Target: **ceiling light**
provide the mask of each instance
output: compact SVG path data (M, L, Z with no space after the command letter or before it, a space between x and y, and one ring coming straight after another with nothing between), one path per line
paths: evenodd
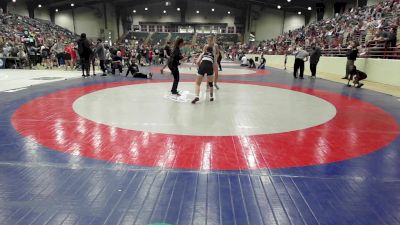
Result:
M196 13L199 14L199 10L197 10Z
M15 1L17 0L12 0L13 3L17 2Z
M287 0L287 2L291 2L291 0Z
M133 10L133 13L136 13L136 10Z
M60 10L56 9L55 8L55 12L58 12Z
M228 14L231 14L230 10L229 12L228 10Z
M309 9L311 12L312 8L313 7L308 7L308 11Z
M281 6L279 5L276 7L279 9L281 9Z
M178 8L177 7L177 11L180 11L182 9Z
M166 10L164 10L163 12L165 15L166 11Z
M149 9L146 7L145 10L146 11Z
M43 6L40 4L37 6L40 8Z
M213 8L210 10L213 12L216 10Z
M303 14L299 11L298 14L299 15Z
M74 3L71 3L71 7L74 7L75 6Z

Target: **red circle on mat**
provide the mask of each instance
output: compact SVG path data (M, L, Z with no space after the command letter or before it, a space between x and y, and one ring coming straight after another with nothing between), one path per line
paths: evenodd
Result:
M23 105L17 109L12 118L13 125L20 134L54 150L70 154L111 162L142 166L172 168L226 170L235 170L269 168L281 168L305 166L329 163L361 156L375 151L392 142L399 133L399 126L394 118L381 109L369 103L345 96L320 90L276 84L256 82L228 81L230 83L236 83L276 87L306 93L326 100L335 106L337 110L337 114L332 120L315 127L285 133L247 136L227 136L219 137L174 135L127 130L97 123L82 117L75 113L72 106L74 101L86 94L108 88L137 84L142 84L150 81L143 82L123 82L99 84L60 91L33 100Z
M254 73L244 74L221 74L220 72L219 76L262 76L269 75L271 72L269 70L265 69L264 70L260 69L255 69L245 68L245 69L254 71ZM160 67L155 67L150 69L150 72L155 74L160 73ZM181 75L195 75L197 74L190 73L180 72ZM193 71L197 71L197 68L193 67L192 69ZM239 69L243 67L237 67L239 68L233 68L235 69ZM166 71L163 72L166 73ZM187 67L186 65L185 67Z

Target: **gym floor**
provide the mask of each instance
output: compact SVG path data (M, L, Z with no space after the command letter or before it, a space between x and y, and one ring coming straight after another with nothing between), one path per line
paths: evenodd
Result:
M256 70L239 67L236 63L224 62L214 103L209 101L205 83L203 84L200 102L193 106L195 69L185 64L181 69L180 98L169 94L172 77L167 70L162 76L158 67L142 69L155 74L152 80L127 77L118 74L114 76L82 78L75 72L70 76L58 71L43 71L25 72L30 79L47 81L31 86L18 85L10 91L1 86L0 99L0 224L72 224L76 225L125 224L217 225L324 224L372 224L400 224L400 125L400 101L395 97L365 89L350 88L343 84L322 79L294 79L290 72L277 69ZM15 71L2 70L11 80Z

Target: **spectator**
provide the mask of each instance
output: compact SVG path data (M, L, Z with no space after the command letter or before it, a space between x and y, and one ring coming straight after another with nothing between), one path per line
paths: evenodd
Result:
M248 60L249 64L249 68L256 68L256 65L254 60L252 59L254 58L251 58Z
M63 61L65 61L64 56L64 46L61 42L60 40L57 40L55 44L53 46L51 50L53 51L57 59L58 64L59 68L61 65L62 67Z
M241 59L241 65L240 66L244 67L248 67L249 65L249 63L246 56L244 55Z
M81 62L82 71L82 75L83 77L87 77L90 76L90 57L92 54L92 52L89 41L87 40L86 35L85 33L82 33L80 38L78 41L78 50ZM86 70L86 74L85 76L85 72Z
M115 70L118 69L121 74L123 70L122 62L123 58L122 60L122 55L121 51L118 51L116 55L113 57L112 62L112 74L115 75Z
M321 54L321 49L319 47L318 48L314 42L313 44L311 44L310 60L310 64L311 78L316 78L317 65L319 61Z
M101 39L97 39L96 52L97 58L98 58L100 63L100 67L103 72L103 75L101 76L106 76L106 70L105 66L106 54L104 46Z
M266 61L266 60L263 54L261 54L260 65L259 64L258 69L265 69Z
M387 42L387 47L396 47L397 39L397 31L395 27L391 27L387 38L386 40Z

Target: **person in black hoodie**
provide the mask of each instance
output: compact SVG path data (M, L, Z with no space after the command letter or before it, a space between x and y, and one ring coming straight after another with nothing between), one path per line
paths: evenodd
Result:
M148 79L152 79L152 73L146 74L142 73L139 71L139 67L136 62L136 58L132 57L129 63L128 69L126 75L127 78L130 72L134 78L141 78Z
M311 78L316 78L317 65L321 56L321 49L318 47L317 47L315 43L312 43L311 45L310 60L310 64Z
M178 68L180 64L180 61L185 59L182 55L180 48L182 48L184 44L184 40L181 38L180 38L175 41L175 42L173 51L171 55L171 57L168 63L168 66L174 78L173 85L171 91L172 94L175 95L180 96L180 95L177 89L178 88L179 80L179 70Z
M92 50L90 46L90 44L86 37L86 33L82 33L77 43L78 43L78 51L80 58L82 69L82 75L83 77L87 77L90 76L90 57L92 54ZM85 76L85 72L86 70L86 74Z

